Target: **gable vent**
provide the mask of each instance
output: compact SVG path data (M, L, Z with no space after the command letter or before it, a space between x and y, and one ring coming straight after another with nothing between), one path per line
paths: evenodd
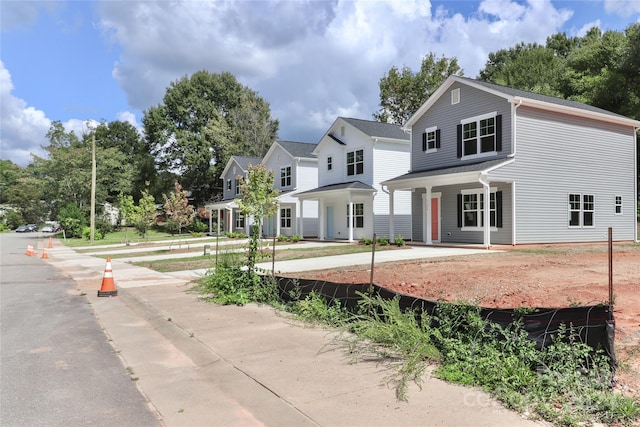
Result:
M460 103L460 88L456 88L451 91L451 103L452 105Z

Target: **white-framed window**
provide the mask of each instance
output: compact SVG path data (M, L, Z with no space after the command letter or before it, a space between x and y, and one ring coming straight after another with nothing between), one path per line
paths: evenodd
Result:
M462 190L459 196L459 217L458 224L462 231L478 231L483 229L484 225L484 189L469 189L467 190ZM497 191L497 188L491 187L489 195L489 208L490 228L493 230L502 227L502 192Z
M568 219L570 228L591 227L595 227L595 199L594 195L575 193L571 193L568 197Z
M227 190L230 191L231 191L232 187L232 184L231 179L227 179Z
M364 228L364 207L363 203L353 203L353 219L352 226L355 228ZM350 218L349 205L347 205L347 225L349 226L350 222Z
M467 157L479 157L496 154L501 148L501 144L499 132L499 128L501 125L501 117L495 112L490 113L463 120L460 125L459 130L458 141L459 145L458 150L458 157L464 158Z
M435 127L431 127L426 129L422 136L422 152L429 152L436 151L440 146L440 135L439 130Z
M623 213L623 200L622 196L618 195L616 195L615 198L615 215L622 215Z
M363 149L354 151L350 152L347 152L347 175L350 176L354 175L363 174L364 170L364 160Z
M280 225L283 228L291 228L291 224L292 222L291 217L292 213L291 208L281 208L280 213L281 214Z
M235 180L235 194L238 195L240 194L240 180L241 179L237 178Z
M245 218L244 213L240 212L242 211L237 210L236 212L235 210L235 228L238 229L243 229L245 226Z
M289 166L281 168L280 173L281 171L281 187L286 187L291 186L291 166Z
M332 157L330 156L328 157L327 158L327 170L330 171L332 170L333 163L332 161Z

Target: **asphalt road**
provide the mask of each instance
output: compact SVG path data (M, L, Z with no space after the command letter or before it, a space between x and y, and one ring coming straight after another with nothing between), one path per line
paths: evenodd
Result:
M72 280L41 259L43 246L47 242L46 238L37 239L37 233L1 233L0 241L0 425L4 427L23 426L161 426L161 423L109 342L109 338L98 323L88 299L80 293ZM38 246L34 256L26 256L25 251L29 243Z

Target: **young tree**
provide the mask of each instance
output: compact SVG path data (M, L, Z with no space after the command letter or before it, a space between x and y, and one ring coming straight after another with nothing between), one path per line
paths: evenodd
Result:
M121 193L119 197L119 204L121 213L125 220L125 224L133 225L142 238L145 238L147 232L155 222L156 214L155 199L147 190L143 190L138 205L135 205L132 195L124 195Z
M254 224L251 229L247 264L249 275L254 273L257 254L259 248L260 226L263 219L276 213L278 208L278 201L279 191L274 188L274 174L272 170L267 170L264 165L260 164L256 166L249 165L247 179L241 178L240 187L241 196L235 200L240 209L245 215L245 217L251 217Z
M185 227L192 223L195 217L195 211L193 206L189 204L187 193L178 182L174 182L174 190L168 197L163 194L164 202L164 209L166 214L167 214L169 225L176 228L178 230L178 234L181 235L181 230Z

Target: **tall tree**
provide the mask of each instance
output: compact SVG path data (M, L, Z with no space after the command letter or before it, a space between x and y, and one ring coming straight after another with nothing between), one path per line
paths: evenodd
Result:
M438 59L435 54L431 53L423 58L420 69L415 73L408 67L404 67L400 70L394 66L389 71L379 82L380 94L380 110L373 114L374 119L381 122L393 123L403 125L450 75L456 75L463 76L463 71L459 66L455 57L450 59L443 56Z
M231 73L212 74L206 71L198 71L192 75L171 83L166 92L162 103L145 111L143 122L148 145L159 163L160 170L174 171L181 175L182 184L190 190L197 204L213 199L221 190L217 185L220 173L230 153L241 153L254 152L253 155L263 156L277 136L278 121L271 119L269 105L253 91L239 83Z

